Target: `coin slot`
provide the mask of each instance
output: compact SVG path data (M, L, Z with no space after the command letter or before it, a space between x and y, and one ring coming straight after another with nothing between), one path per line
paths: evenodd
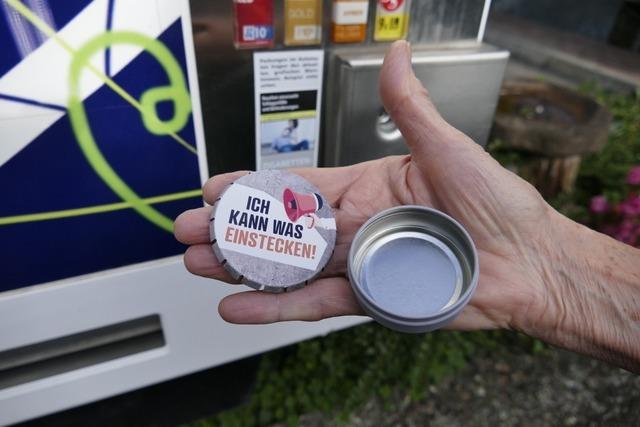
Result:
M58 375L150 350L160 348L166 345L160 315L151 315L52 339L0 352L0 390Z
M385 109L381 108L376 121L376 132L381 139L391 142L396 141L402 138L401 132L393 121L391 117Z

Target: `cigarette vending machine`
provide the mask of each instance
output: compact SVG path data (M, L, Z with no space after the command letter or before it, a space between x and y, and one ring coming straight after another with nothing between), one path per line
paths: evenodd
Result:
M446 119L483 146L487 141L509 53L482 42L491 1L479 0L340 0L304 0L221 2L191 1L206 140L212 174L227 170L275 167L339 166L393 154L403 154L407 152L401 135L384 110L378 94L378 76L385 53L391 41L405 37L412 45L414 71L427 86L436 106ZM306 86L296 79L294 67L283 65L300 63L319 54L323 62L321 79L305 79ZM278 151L283 131L289 126L288 120L297 120L298 143L307 140L309 149L286 152ZM240 36L259 34L259 28L265 39L248 41ZM235 45L227 41L234 37Z
M0 0L0 207L0 426L27 420L212 367L365 321L362 317L337 318L312 323L292 322L270 325L241 326L224 323L217 313L218 300L240 288L188 274L181 261L184 248L172 237L172 221L182 210L202 206L200 186L212 174L242 169L343 165L405 151L402 136L385 112L377 94L377 77L388 42L402 37L412 41L416 74L426 83L443 116L482 144L486 142L508 54L482 43L490 2L483 0L323 0L137 0Z

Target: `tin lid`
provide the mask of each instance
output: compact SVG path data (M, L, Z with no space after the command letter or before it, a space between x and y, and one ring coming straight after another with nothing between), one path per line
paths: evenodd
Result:
M419 206L401 206L380 213L363 225L354 238L348 261L349 275L354 292L366 312L377 321L393 329L408 332L423 332L439 328L454 318L469 300L476 287L478 271L477 256L473 242L462 226L450 217L439 211Z
M316 187L299 176L283 170L265 170L250 173L233 182L213 205L210 227L211 242L215 255L227 271L236 279L256 289L274 292L280 292L304 286L324 269L334 250L336 235L336 224L332 209Z

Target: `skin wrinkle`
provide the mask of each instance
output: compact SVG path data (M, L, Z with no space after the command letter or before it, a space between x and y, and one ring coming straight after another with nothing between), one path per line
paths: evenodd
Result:
M383 167L382 171L384 175L384 182L390 182L395 179L398 175L402 177L406 174L403 166L401 166L398 171L397 165L398 166L397 158L390 159L386 159L383 163ZM402 202L401 197L398 196L398 189L391 189L390 194L390 202L392 205L401 204ZM396 174L392 174L390 164L396 169ZM376 189L376 193L379 193L379 189Z
M366 163L362 163L364 164L358 165L361 167L355 167L350 175L350 179L348 184L346 185L349 187L355 182L359 181L362 176L366 174L367 170ZM343 199L344 195L348 190L349 189L347 188L346 191L341 192L339 200L341 201ZM342 206L339 204L338 209Z
M439 161L435 164L440 166L440 173L453 173L459 175L460 169L464 171L475 169L483 169L485 165L481 160L481 156L486 154L483 148L470 139L466 134L460 132L446 124L445 128L435 135L439 140L436 147L432 147L429 153L431 159ZM429 143L429 140L424 143Z
M413 159L411 160L415 162L416 168L420 171L420 175L423 177L423 181L425 186L429 192L431 200L432 200L433 206L439 209L443 210L445 209L445 205L442 199L441 195L436 189L433 184L428 175L426 175L418 163Z
M607 322L598 322L595 324L605 328L600 332L594 329L593 333L596 337L601 336L614 337L610 341L610 345L605 347L612 353L618 352L622 349L634 349L631 339L632 334L624 334L624 326L628 326L629 329L635 329L635 335L639 336L640 329L637 324L628 322L628 318L625 299L619 293L618 289L613 289L600 281L596 281L591 287L586 289L585 293L590 293L583 298L589 298L590 304L588 308L590 313L597 313L597 309L603 307L607 310L606 314Z
M636 372L640 372L640 367L632 360L640 360L637 341L640 337L640 328L637 323L629 322L626 307L629 300L633 306L635 298L627 299L623 295L633 295L635 291L621 292L625 280L616 279L617 286L610 286L611 281L600 280L617 269L607 269L597 263L589 262L589 257L576 256L576 248L572 246L558 245L552 253L553 269L543 264L544 284L550 290L542 294L542 304L537 316L528 316L529 320L522 323L523 329L561 347L578 348L585 353ZM579 250L585 250L582 236L579 240L573 239ZM618 252L621 244L605 237L613 246L612 250ZM586 229L577 229L571 226L568 232L584 234ZM603 238L589 230L588 234L599 239ZM628 252L619 254L619 259L630 256ZM615 265L620 267L617 259ZM561 240L564 233L560 232Z
M359 217L362 218L362 223L379 211L376 205L380 197L378 193L378 188L374 187L368 188L370 187L363 182L361 182L366 180L363 176L359 176L355 184L355 186L362 188L367 188L371 194L368 194L361 192L357 195L358 205L352 207L359 212ZM370 163L367 168L369 171L375 166Z
M500 227L496 224L495 219L499 218L497 209L495 209L495 205L485 198L480 201L481 205L480 207L477 202L477 194L483 194L485 189L481 188L477 192L462 191L453 203L457 210L463 209L467 212L460 217L467 218L473 218L478 220L484 229L489 230L489 233L494 236L500 233ZM486 187L486 192L488 193L491 199L494 199L493 194L481 179L478 184L482 187ZM471 228L476 228L475 224L466 224Z
M411 160L408 155L400 160L399 158L394 158L394 163L401 163L402 166L394 174L390 166L393 162L388 162L386 169L387 180L391 182L392 180L396 179L396 176L401 176L404 183L404 185L397 188L392 189L392 193L394 200L394 205L418 204L431 205L425 200L419 201L412 190L410 175L413 170Z
M333 312L336 307L338 312L349 313L353 309L352 305L347 302L345 302L344 298L331 297L327 297L319 302L321 306L320 310L320 314L318 318L312 320L320 320L326 317Z
M410 174L414 173L416 169L410 156L408 156L403 159L403 172L404 188L400 188L406 193L398 198L403 202L403 204L413 203L417 203L418 199L413 191L413 186L411 185L411 181Z
M504 272L492 270L487 272L487 266L492 266L491 262L485 262L481 259L481 273L486 274L487 279L484 281L497 284L495 293L499 293L500 295L489 294L486 298L487 311L490 312L492 306L494 314L492 316L495 320L500 319L499 323L503 327L511 329L517 329L517 324L514 319L529 311L535 304L537 300L535 296L534 288L519 286L524 280L528 273L523 267L517 267L512 273L516 282L505 282L503 277L505 276ZM504 305L495 307L494 301L506 295L509 295L510 305ZM492 257L498 261L502 256L489 253L484 253L484 260L486 261L487 257ZM515 266L519 265L514 263Z
M276 294L275 297L275 308L276 318L274 322L279 322L283 320L282 311L282 306L281 302L282 298L282 294Z
M640 323L640 298L634 295L631 296L631 302L632 300L631 306L628 310L627 313L630 319L631 319L639 323Z
M502 234L502 228L495 223L495 219L500 217L499 212L496 208L495 197L491 188L489 188L483 179L475 180L476 184L479 188L473 192L475 194L470 194L470 192L464 191L457 197L453 204L456 208L465 207L472 214L468 215L460 215L464 218L472 218L480 224L479 228L477 224L464 224L471 229L475 229L480 228L488 230L490 235L495 238ZM487 194L483 197L481 209L478 209L478 205L475 201L476 194Z
M543 321L548 318L552 318L557 315L562 298L553 289L553 279L556 273L556 266L559 265L559 259L564 258L561 254L551 259L551 262L547 261L558 250L563 250L562 247L552 247L545 243L553 240L536 240L537 244L533 251L538 250L538 254L542 254L538 262L533 262L529 261L533 271L538 271L539 283L544 291L538 293L539 303L539 308L536 308L533 302L527 307L527 311L522 314L524 319L532 318L534 323L538 323ZM552 325L553 330L557 329L560 322L559 320L556 325ZM525 320L520 323L526 324ZM561 298L559 300L555 297ZM539 313L537 316L536 311Z
M317 287L313 288L308 288L308 290L312 295L311 311L302 319L308 321L313 321L320 320L328 316L332 313L348 314L358 309L352 305L354 304L345 303L345 296L341 294L335 296L325 295L324 297L317 292ZM350 291L345 285L344 290Z
M615 303L604 295L601 282L591 282L591 286L575 286L579 284L586 283L590 280L582 273L580 278L571 277L563 270L561 277L568 290L568 297L575 298L566 305L574 304L571 311L573 315L564 317L562 326L571 333L579 346L593 349L595 356L601 358L608 358L607 354L618 347L618 343L624 344L624 337L620 336L615 324L624 324L624 317L616 310ZM598 337L601 332L609 338L609 342L598 348L594 347L592 340L586 337ZM599 322L600 318L593 316L599 311L604 311L606 322ZM598 331L598 325L602 330ZM595 306L599 307L594 311Z

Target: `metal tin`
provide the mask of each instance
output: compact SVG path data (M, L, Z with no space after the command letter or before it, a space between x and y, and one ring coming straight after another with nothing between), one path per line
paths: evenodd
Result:
M336 225L333 212L329 204L316 187L299 176L283 170L263 170L245 175L228 186L213 206L210 223L210 234L213 251L224 268L236 279L253 288L273 292L289 291L305 285L316 277L325 267L333 252L336 236Z
M437 210L420 206L400 206L379 213L364 224L355 235L348 257L348 272L352 288L361 306L374 320L394 330L416 333L434 330L442 327L454 318L468 302L476 289L479 269L477 253L472 239L463 227L451 217Z

